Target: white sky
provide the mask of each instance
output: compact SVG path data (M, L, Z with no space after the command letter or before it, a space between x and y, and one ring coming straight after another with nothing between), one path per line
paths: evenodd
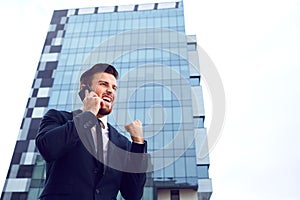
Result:
M211 153L210 177L212 178L213 190L212 200L228 199L235 200L280 200L284 199L293 200L300 200L300 157L298 144L300 140L299 132L300 94L298 77L300 73L300 18L299 14L300 6L300 1L294 0L253 0L249 1L233 0L214 0L208 1L184 0L187 34L196 34L198 38L198 43L208 54L215 64L223 81L225 89L227 107L226 120L222 134ZM1 93L0 103L2 110L0 129L0 192L3 186L25 109L27 101L52 14L54 9L85 7L105 5L131 4L149 2L151 0L97 0L42 0L12 0L0 2L0 22L1 84Z

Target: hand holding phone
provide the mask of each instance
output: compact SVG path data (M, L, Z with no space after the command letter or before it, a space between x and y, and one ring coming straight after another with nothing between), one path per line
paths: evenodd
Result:
M94 93L88 85L87 85L83 87L78 94L83 102L83 106L82 110L85 111L89 111L96 115L96 117L98 113L101 106L101 101L104 101L98 97L96 93ZM93 92L93 94L87 94L90 93ZM85 92L88 91L88 93ZM85 96L88 95L88 97ZM86 100L84 99L87 98Z
M89 93L90 92L92 91L90 87L87 85L85 85L80 91L79 93L78 93L82 101L84 100L85 96L85 92L87 89Z

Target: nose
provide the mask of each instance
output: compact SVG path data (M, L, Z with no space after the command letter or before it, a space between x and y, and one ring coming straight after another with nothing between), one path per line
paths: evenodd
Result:
M109 95L110 94L114 91L113 90L112 86L108 86L106 89L106 91Z

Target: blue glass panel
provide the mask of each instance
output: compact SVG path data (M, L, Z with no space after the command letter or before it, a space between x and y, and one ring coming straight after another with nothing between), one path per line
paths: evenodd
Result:
M177 24L177 17L170 17L169 20L169 25L170 27L178 25Z
M147 139L147 146L149 150L149 151L153 151L154 147L154 138L152 137L148 138Z
M182 121L182 117L181 108L179 107L173 107L173 123L181 123Z
M167 124L164 124L163 130L166 131L173 131L173 125L169 123L165 123Z
M72 76L72 72L70 71L66 71L68 72L64 72L63 80L62 83L65 84L69 84L71 81Z
M141 87L137 90L136 94L137 92L137 95L136 100L139 101L144 101L147 99L145 98L147 93L146 94L145 87Z
M169 22L168 17L165 17L161 18L162 27L168 27Z
M193 118L194 122L194 127L197 128L203 128L204 126L204 118L200 117L198 118Z
M164 131L163 135L164 137L163 136L164 146L165 146L169 144L171 141L172 143L173 137L173 132L171 131Z
M49 105L56 105L58 100L59 92L60 91L52 91L51 94L49 101Z
M154 149L162 149L163 147L163 136L162 132L159 133L154 136Z
M79 65L83 63L83 55L85 54L81 53L78 53L76 57L75 64L78 64Z
M154 99L153 88L151 87L145 87L145 94L148 94L146 96L146 100L153 100Z
M55 74L54 84L61 84L63 79L63 72L59 71L56 71Z
M187 157L185 158L186 160L186 167L187 177L193 177L197 176L196 167L196 161L195 157Z
M144 125L146 123L145 118L145 109L143 108L136 108L135 111L135 118L133 119L139 119Z
M160 86L156 87L153 88L154 92L154 100L158 101L162 101L163 99L162 91L162 87Z
M199 86L200 84L200 77L192 77L191 76L190 81L191 86Z
M205 179L209 178L208 170L208 166L206 165L198 165L197 168L198 177L204 179Z
M170 101L164 100L163 103L163 107L172 107L172 101Z
M185 177L186 175L185 166L184 157L181 157L175 161L175 176L178 177Z
M138 59L141 60L145 60L146 58L146 52L148 51L142 50L144 51L140 50L138 52Z
M110 30L117 30L118 26L118 22L116 20L112 20L110 23ZM120 25L119 24L119 26L120 26Z
M81 31L82 23L77 23L75 27L74 25L74 28L73 32L76 33L80 32Z
M69 92L70 91L61 91L59 96L58 103L58 104L62 105L66 105Z
M153 172L154 177L158 178L159 176L160 178L164 177L163 174L163 169L159 169L161 170L157 170ZM162 162L162 161L161 160L161 162Z
M96 21L95 31L97 32L101 32L103 29L103 22L99 21L97 23Z
M139 102L135 102L135 107L138 108L145 108L145 102L143 101L137 101Z
M167 178L174 178L174 165L173 164L166 166L164 169L164 177Z
M79 87L79 82L78 82L80 75L79 76L79 71L75 70L73 70L72 75L71 82L73 85L74 83L73 88L78 88L79 89L80 85Z
M181 123L172 123L172 130L174 131L178 131L181 125Z
M190 147L186 150L184 156L191 157L195 157L196 155L195 149L194 146L194 142L193 142Z

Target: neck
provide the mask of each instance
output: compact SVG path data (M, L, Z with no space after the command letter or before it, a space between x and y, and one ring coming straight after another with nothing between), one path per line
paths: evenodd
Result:
M102 115L98 113L97 116L97 118L101 118L105 116L106 115Z

